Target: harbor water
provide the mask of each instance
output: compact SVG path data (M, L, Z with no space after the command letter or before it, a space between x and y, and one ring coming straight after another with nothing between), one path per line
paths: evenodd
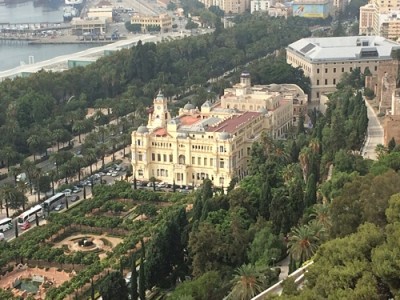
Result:
M28 42L20 41L12 41L0 40L0 72L17 67L22 64L28 63L29 57L33 57L34 62L42 61L62 55L70 54L90 48L96 45L80 44L41 44L29 45ZM20 23L38 23L45 22L58 23L63 23L63 8L65 4L63 0L39 0L22 2L7 0L7 2L0 3L0 23L9 23L13 24Z

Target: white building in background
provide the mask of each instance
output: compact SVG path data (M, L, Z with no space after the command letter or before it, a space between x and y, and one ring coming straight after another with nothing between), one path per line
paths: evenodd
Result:
M267 10L273 3L270 2L272 1L262 0L254 0L250 2L250 11L252 14L256 12L267 12Z
M378 74L378 67L383 63L389 63L393 61L391 54L393 50L400 50L400 44L394 42L379 36L349 36L345 37L305 38L292 43L286 48L287 54L287 62L294 67L300 67L306 76L310 77L311 83L311 91L310 100L318 103L320 98L323 93L327 93L334 92L343 74L352 72L356 67L360 68L362 72L368 67L373 76Z

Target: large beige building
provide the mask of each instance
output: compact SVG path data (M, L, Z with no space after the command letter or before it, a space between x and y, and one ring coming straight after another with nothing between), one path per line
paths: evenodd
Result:
M359 35L374 35L374 25L375 11L375 7L372 3L368 3L367 5L360 7L359 28Z
M200 0L200 2L204 4L207 9L211 6L216 6L218 7L226 13L224 14L240 14L245 12L245 11L250 9L250 0Z
M147 16L138 14L136 14L131 17L131 24L140 24L143 32L147 31L148 26L160 26L161 32L167 32L172 30L172 17L167 14L163 14L151 16Z
M343 74L352 72L355 68L359 68L363 73L367 66L373 75L377 74L379 64L393 61L391 56L392 50L400 49L400 45L390 40L377 36L350 36L348 37L310 38L305 38L297 41L291 44L287 47L287 62L293 66L302 68L306 76L310 77L311 83L311 93L310 98L311 102L318 103L321 95L324 93L329 93L336 90L336 86L342 78Z
M132 133L132 164L135 177L139 180L147 181L152 177L170 184L174 182L178 185L200 185L205 178L211 179L216 186L227 186L234 177L241 178L247 174L251 146L253 142L258 140L263 132L278 138L283 137L293 122L293 101L302 101L307 97L298 86L292 85L251 86L250 75L243 72L240 83L226 90L220 101L213 103L206 101L199 109L189 103L179 110L179 116L172 118L169 112L167 100L161 93L154 99L154 105L150 112L147 126L141 126Z
M389 39L398 40L400 37L400 0L372 0L367 4L361 7L360 8L359 35L378 35Z

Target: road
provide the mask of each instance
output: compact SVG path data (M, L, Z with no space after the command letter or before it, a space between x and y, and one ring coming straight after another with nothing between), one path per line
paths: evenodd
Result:
M367 140L363 148L362 153L362 157L370 159L377 160L377 155L375 151L377 145L385 143L383 138L384 134L383 129L375 112L368 100L365 101L367 108L368 117L369 121L368 123Z
M68 207L70 207L77 203L84 200L83 188L77 193L72 193L71 196L67 196L52 204L51 209L51 214L56 213L63 213L66 209L66 201L68 201ZM115 180L119 180L125 177L126 171L119 171L116 177L105 175L101 177L102 181L106 184L110 185L114 183ZM15 238L15 227L3 233L6 241L11 240ZM89 186L85 186L86 192L86 197L87 199L92 196L91 192L91 188ZM58 212L53 209L59 204L63 204L64 208ZM40 218L39 225L44 225L46 221L45 218ZM36 220L30 222L32 228L36 226ZM129 163L126 162L121 165L126 169ZM22 234L30 229L24 231L19 228L19 234ZM94 181L94 184L100 184L100 180L98 179ZM79 196L78 200L73 201L74 195ZM17 218L13 218L13 223L14 225ZM44 216L46 216L47 212L44 212Z

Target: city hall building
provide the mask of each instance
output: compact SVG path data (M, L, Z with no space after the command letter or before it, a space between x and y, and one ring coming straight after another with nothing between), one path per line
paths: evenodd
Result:
M220 100L213 103L206 100L200 109L189 103L179 110L179 116L171 117L168 107L167 100L160 92L153 102L153 106L149 111L148 122L147 126L142 125L132 133L132 143L131 147L133 172L137 180L148 181L152 177L169 184L199 186L205 178L211 179L216 186L227 187L234 176L240 179L248 174L248 166L253 142L258 141L263 132L277 138L283 137L293 123L293 102L298 110L299 103L306 103L307 96L297 85L287 85L251 86L250 74L245 72L241 76L240 83L226 90Z

